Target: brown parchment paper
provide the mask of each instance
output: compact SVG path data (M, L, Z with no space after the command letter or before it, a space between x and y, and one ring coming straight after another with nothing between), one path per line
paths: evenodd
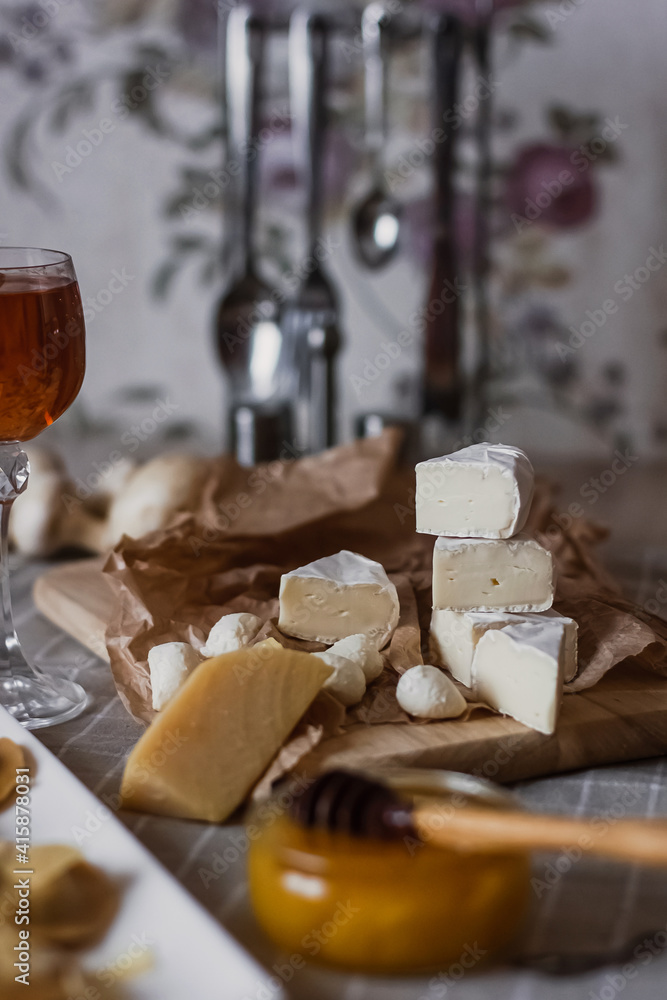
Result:
M435 746L444 725L412 720L398 707L394 691L401 671L428 659L428 628L430 617L433 537L415 534L413 472L397 471L394 463L400 440L398 433L388 430L381 436L297 461L290 458L251 470L240 468L228 457L213 461L197 509L177 515L166 529L135 540L124 538L109 556L104 569L118 598L118 612L108 626L106 638L113 676L121 699L134 717L149 722L153 715L146 654L153 644L177 640L200 644L221 614L248 610L267 621L255 642L272 635L285 645L313 651L325 647L282 636L277 627L279 580L283 572L346 547L381 562L397 586L401 607L399 624L385 653L388 668L368 690L363 701L345 714L335 700L322 693L267 773L270 778L287 771L325 739L365 728L387 737L387 722L424 730L415 762L427 762L430 738ZM548 483L538 482L527 529L554 553L558 572L556 608L579 622L580 671L568 689L577 692L594 686L613 666L625 661L667 675L667 624L628 601L595 556L595 546L607 536L605 530L581 517L564 530L555 519L554 492ZM467 714L476 719L480 711L473 705Z

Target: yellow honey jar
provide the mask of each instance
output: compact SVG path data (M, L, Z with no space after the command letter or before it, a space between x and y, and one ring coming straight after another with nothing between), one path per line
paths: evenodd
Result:
M529 897L530 859L528 854L485 854L440 848L416 836L387 839L301 825L286 809L263 809L265 820L255 826L248 858L250 892L256 918L269 937L287 953L359 971L383 973L402 973L459 966L465 971L500 956L515 937L524 918ZM465 808L467 803L493 808L512 806L512 796L484 781L457 773L416 770L383 772L382 780L409 801L436 804L444 820L449 809Z

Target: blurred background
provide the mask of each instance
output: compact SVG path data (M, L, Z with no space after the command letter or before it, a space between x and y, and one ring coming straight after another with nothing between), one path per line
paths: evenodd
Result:
M602 457L618 448L658 459L667 452L667 255L665 251L667 190L665 109L667 8L661 0L496 1L491 12L473 0L394 0L388 6L386 137L382 151L383 180L401 206L399 248L384 267L369 270L359 259L350 218L370 185L364 110L364 45L359 25L364 4L339 2L327 11L345 26L331 34L325 93L328 116L323 146L325 267L337 294L343 343L338 358L338 440L351 439L358 414L380 411L409 421L420 418L425 316L433 260L434 184L432 25L441 14L458 14L469 32L491 13L491 64L486 78L469 58L461 74L453 224L462 260L476 239L475 184L479 156L477 122L486 109L490 118L491 164L485 220L489 233L483 277L488 304L488 361L485 409L501 419L484 434L550 457ZM226 0L5 0L0 11L0 173L3 193L0 242L65 249L74 257L86 310L89 362L84 389L69 414L44 436L115 434L128 454L193 439L210 451L224 445L231 392L214 341L214 311L236 267L224 146L228 125L222 82L224 25L235 5ZM291 292L304 250L304 192L294 150L295 131L289 95L288 0L255 0L252 11L267 28L257 149L259 180L254 244L266 279ZM444 448L461 429L432 432Z

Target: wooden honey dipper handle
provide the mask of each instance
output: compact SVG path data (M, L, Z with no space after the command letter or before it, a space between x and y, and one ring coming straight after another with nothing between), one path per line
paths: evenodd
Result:
M536 850L555 851L574 846L579 847L583 853L656 866L667 866L667 820L622 819L607 825L604 830L596 830L589 820L515 811L466 806L456 809L425 805L415 808L412 817L415 830L425 842L468 852L488 852L498 853Z
M607 823L602 830L590 820L465 804L458 809L450 803L437 804L423 799L414 803L403 799L391 787L361 775L340 770L332 770L321 775L293 802L291 812L294 819L306 828L319 828L352 835L396 839L419 836L426 843L470 853L505 853L539 851L561 851L566 848L578 847L583 853L656 866L667 866L667 820L625 819Z

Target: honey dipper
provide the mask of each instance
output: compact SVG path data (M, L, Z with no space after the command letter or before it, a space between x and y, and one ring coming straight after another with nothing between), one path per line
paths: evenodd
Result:
M383 783L345 770L333 770L319 776L292 804L291 815L301 825L355 836L394 840L410 836L438 846L464 852L497 853L559 850L576 844L584 853L659 866L667 866L667 822L663 820L621 819L609 824L603 833L595 833L589 820L494 807L440 805L432 802L414 805Z

